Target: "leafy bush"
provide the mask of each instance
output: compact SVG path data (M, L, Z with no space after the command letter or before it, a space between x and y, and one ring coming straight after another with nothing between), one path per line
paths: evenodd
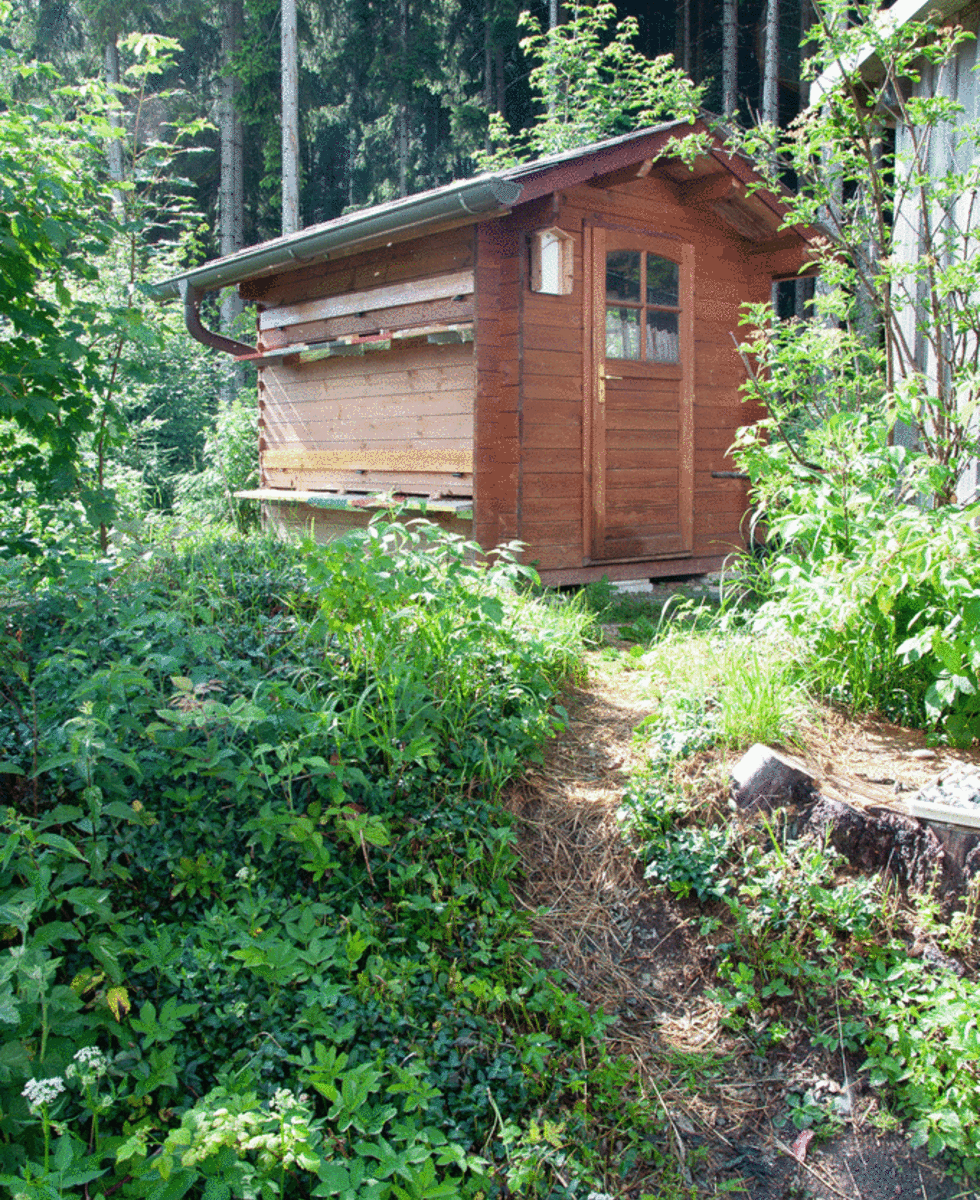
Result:
M207 543L114 563L63 562L61 577L4 580L0 697L6 716L0 779L6 805L0 866L0 1020L5 1028L0 1057L0 1183L41 1197L72 1189L157 1200L180 1195L430 1197L485 1194L510 1180L529 1194L548 1195L556 1173L589 1175L588 1115L573 1104L584 1044L595 1045L603 1026L538 968L526 918L516 913L509 886L516 866L507 819L493 801L499 787L560 723L556 690L580 669L578 633L586 619L573 608L520 597L512 585L523 571L505 551L489 569L475 564L473 547L429 527L374 526L343 545L304 548L258 540ZM540 1109L561 1118L543 1139Z
M753 618L756 631L785 629L807 648L806 674L815 687L859 710L877 709L907 723L931 725L956 745L966 745L980 733L980 703L977 699L976 649L980 586L975 507L928 508L916 503L915 474L902 447L868 444L867 429L859 441L856 418L850 442L839 447L847 459L848 483L832 472L809 483L787 476L777 497L772 462L756 463L755 451L745 451L743 460L768 492L770 537L777 549L755 582L770 599ZM826 430L811 435L814 443L826 444ZM896 497L907 494L908 502L896 502Z

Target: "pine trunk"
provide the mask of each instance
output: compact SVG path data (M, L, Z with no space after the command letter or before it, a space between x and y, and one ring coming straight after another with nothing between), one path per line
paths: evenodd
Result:
M398 23L398 34L401 57L401 79L398 108L398 188L400 197L405 197L408 193L409 122L408 103L408 82L407 78L408 62L409 19L408 0L399 0Z
M121 109L118 103L118 93L116 89L120 83L120 63L116 35L112 34L107 39L104 50L104 63L106 83L113 98L109 119L113 127L121 130L123 125ZM108 142L107 151L108 169L110 180L115 184L121 184L125 177L123 144L121 138L114 138ZM118 187L114 187L112 193L112 204L114 215L121 220L125 214L125 201L123 191Z
M722 29L722 102L724 116L731 117L738 108L738 15L737 0L723 0Z
M766 12L765 43L765 56L762 101L762 121L776 126L779 122L779 94L778 81L779 59L779 0L768 0Z
M281 13L281 97L282 119L282 234L287 235L295 232L300 228L299 207L298 59L297 16L296 0L282 0Z
M219 207L221 252L225 256L234 253L244 246L243 148L242 127L236 104L238 81L233 70L233 58L239 44L242 26L242 0L221 0L221 37L222 71L220 98L220 128L221 150ZM228 333L242 308L237 289L226 289L222 296L221 327Z

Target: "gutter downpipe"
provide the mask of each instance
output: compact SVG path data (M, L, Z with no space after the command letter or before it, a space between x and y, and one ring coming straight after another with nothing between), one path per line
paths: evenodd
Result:
M188 332L198 341L207 346L232 355L237 358L246 355L253 355L255 351L254 347L224 336L206 328L201 321L199 312L200 294L192 287L187 279L182 279L177 282L183 305L185 322Z

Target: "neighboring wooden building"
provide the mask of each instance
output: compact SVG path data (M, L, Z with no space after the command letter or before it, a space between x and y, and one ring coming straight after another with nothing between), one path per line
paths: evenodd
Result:
M976 297L969 275L955 282L940 303L949 317L935 321L926 302L928 286L921 267L940 249L949 261L976 262L980 249L980 0L893 0L876 18L885 29L908 33L910 23L931 22L938 26L958 26L970 35L942 65L923 57L911 60L906 75L895 78L894 67L884 65L871 38L846 61L836 63L810 84L810 105L817 108L846 75L878 89L884 83L901 90L908 115L915 116L912 102L949 101L951 118L930 128L895 123L895 161L900 195L894 206L890 304L898 314L903 348L895 369L900 379L917 373L934 393L939 379L966 378L980 360L980 330L977 326ZM963 466L957 486L957 499L964 504L980 498L980 459L971 459ZM980 397L975 386L966 385L960 401L968 412ZM894 438L910 446L916 443L914 431L899 422Z
M261 486L255 493L271 522L284 529L313 525L318 537L329 537L398 497L425 504L430 515L489 547L519 538L546 583L691 574L715 569L741 541L747 491L726 454L738 427L758 417L739 397L744 371L735 347L741 304L769 300L774 280L795 276L806 260L807 230L782 231L779 198L751 187L758 181L749 163L726 153L717 138L690 170L677 157L662 157L672 138L695 131L673 123L356 213L217 261L161 285L161 295L184 294L190 327L201 339L256 358L259 368ZM209 334L196 319L199 292L232 284L258 308L257 350Z

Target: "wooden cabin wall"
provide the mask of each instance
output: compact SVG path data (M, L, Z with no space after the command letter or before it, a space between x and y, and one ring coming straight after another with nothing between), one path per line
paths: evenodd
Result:
M263 364L259 378L261 483L265 487L303 490L396 491L412 494L471 495L476 377L473 344L431 344L424 334L412 340L397 336L440 325L462 325L474 319L474 228L469 225L389 247L298 268L244 284L241 292L258 303L259 351L266 352L290 346L303 346L351 335L369 336L383 330L396 332L387 349L364 343L364 354L334 355L305 363L294 358Z
M739 323L741 304L769 300L773 273L791 274L800 261L798 249L782 250L787 265L723 225L712 212L681 204L675 184L654 176L606 187L583 186L568 190L548 204L531 205L494 225L497 245L517 243L520 280L517 413L520 432L519 468L516 492L518 536L529 544L526 560L535 562L548 582L570 582L589 562L591 388L588 341L584 323L583 229L591 223L669 235L694 246L694 454L693 545L688 557L642 565L608 565L611 578L702 571L719 566L724 556L743 543L747 493L744 481L713 477L712 472L734 470L735 464L726 454L738 427L761 418L760 408L742 401L740 387L746 375L731 335L745 337ZM528 233L551 224L574 236L575 251L574 291L568 296L531 293L527 283ZM604 564L598 561L594 574L602 574ZM639 506L651 501L638 495Z
M318 490L341 486L351 490L395 487L410 494L435 490L469 495L472 456L475 383L473 345L431 345L424 343L356 357L340 357L292 366L283 363L266 367L259 382L263 486Z

